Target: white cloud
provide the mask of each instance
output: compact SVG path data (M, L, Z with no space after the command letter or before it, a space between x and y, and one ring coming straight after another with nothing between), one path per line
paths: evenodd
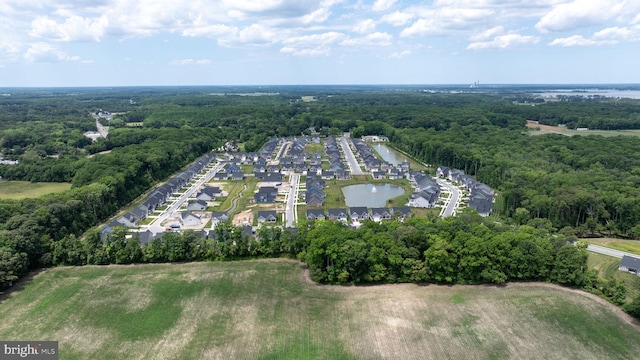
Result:
M593 46L612 45L624 42L633 42L640 41L640 27L612 27L603 29L593 34L592 38L587 38L581 35L577 35L561 38L557 38L550 42L549 45L554 46L570 47L581 46Z
M612 27L603 29L597 32L593 36L593 38L599 40L607 40L619 42L628 41L636 41L640 40L640 26L636 26L634 27Z
M37 16L31 23L31 30L28 35L35 37L54 40L67 41L100 41L105 32L105 29L109 26L109 21L105 15L94 19L75 16L67 17L64 22L59 23L47 16Z
M494 11L490 9L462 8L430 8L419 7L410 9L419 18L415 22L401 31L400 37L421 36L425 36L454 35L458 33L465 33L473 30L479 27L486 27L486 23L495 15Z
M181 59L179 60L175 60L168 63L171 65L208 65L212 63L212 61L208 59Z
M395 59L399 59L410 55L413 53L409 50L405 50L401 52L393 52L393 53L389 55L389 58Z
M372 7L373 11L380 12L385 11L389 9L394 6L397 1L398 0L376 0L373 5Z
M38 62L51 63L63 61L78 61L81 59L76 56L71 56L67 54L63 51L56 47L47 43L39 42L31 45L27 51L24 56L27 61L32 62Z
M7 62L15 62L19 60L20 54L20 46L18 43L8 40L4 39L0 39L0 63Z
M467 47L468 50L500 49L506 49L511 48L515 46L537 43L539 40L539 38L532 36L528 36L517 34L506 34L498 36L491 40L487 41L483 41L470 43Z
M327 56L331 53L330 48L317 48L313 49L309 48L305 48L301 49L289 47L284 47L280 49L281 53L289 55L308 57L321 56Z
M401 37L407 37L419 35L438 34L442 29L438 27L434 20L430 19L419 19L410 26L402 30L400 34Z
M387 33L381 32L376 32L362 37L356 38L350 38L345 40L341 42L341 45L348 46L388 46L392 44L393 36Z
M353 28L353 32L354 31L358 33L368 33L374 31L376 27L376 23L375 21L371 19L367 19L360 22Z
M481 41L492 38L499 34L503 34L504 30L503 26L496 26L482 32L475 34L470 37L470 40L476 42Z
M280 52L285 54L299 56L325 56L330 54L331 50L331 46L347 39L348 37L344 34L336 32L326 32L326 33L307 35L288 38L281 42L286 45L280 49Z
M540 20L535 26L540 32L554 32L571 30L579 28L602 24L619 16L626 12L640 8L639 4L630 5L637 1L619 1L589 0L575 0L569 3L563 3L556 6L544 16Z
M401 26L407 24L414 16L413 14L406 12L399 11L395 11L395 12L385 15L382 17L381 21L388 23L394 26Z
M240 30L236 27L232 27L227 25L221 24L214 24L205 26L188 28L183 30L182 33L183 36L196 37L205 37L216 38L220 37L231 36Z
M570 47L577 46L590 46L603 45L604 43L585 38L581 35L573 35L573 36L562 38L558 38L549 43L549 45L554 46Z

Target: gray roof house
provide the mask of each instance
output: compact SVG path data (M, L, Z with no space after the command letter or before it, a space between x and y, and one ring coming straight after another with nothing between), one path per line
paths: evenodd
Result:
M312 220L324 220L325 218L325 214L323 209L307 209L306 212L307 219Z
M109 224L102 228L100 236L102 242L106 241L108 236L113 234L116 227L125 227L127 226L117 220L113 220L113 221L109 223Z
M335 209L328 209L328 219L333 221L337 220L346 221L348 220L348 217L346 209L342 209L339 208Z
M640 258L633 257L625 255L624 255L621 260L618 270L636 274L636 275L640 277Z
M372 208L370 213L371 219L375 221L390 220L391 218L391 209L385 208Z
M180 213L180 222L185 226L193 226L202 225L201 217L197 215L187 211L188 212L184 212Z
M202 200L196 200L196 201L188 203L187 208L187 210L194 211L201 211L206 209L207 207L207 202Z
M277 215L276 211L260 211L259 210L257 219L259 224L265 222L269 223L273 223L277 222Z
M352 221L358 221L369 220L370 217L366 207L353 207L349 208L349 215Z
M411 210L409 207L405 206L403 207L393 207L392 210L393 217L402 220L407 218L411 216L412 214Z

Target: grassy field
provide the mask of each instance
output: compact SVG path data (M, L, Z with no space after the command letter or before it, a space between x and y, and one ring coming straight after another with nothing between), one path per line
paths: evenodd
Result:
M504 287L475 286L423 286L407 284L358 287L317 286L305 281L300 263L286 260L257 260L235 262L60 268L51 269L36 276L19 291L0 299L0 339L54 339L60 341L60 359L432 359L632 359L640 352L640 329L625 322L611 305L587 294L561 289L548 285L511 285Z
M617 271L620 263L620 259L606 255L589 252L588 265L589 268L598 270L599 277L610 280L615 279L624 283L627 289L627 301L631 301L640 295L640 277L623 271Z
M71 183L45 183L43 182L33 183L26 181L0 181L0 199L14 199L35 198L46 194L62 192L69 190L71 187Z
M640 241L636 240L627 240L611 238L587 238L582 240L586 242L614 249L640 255Z
M583 136L592 135L598 135L607 137L616 136L640 136L640 130L578 130L568 129L565 127L553 126L538 124L533 123L535 122L528 122L526 126L532 130L528 131L530 135L538 135L550 133L556 133L568 136L572 136L579 135Z

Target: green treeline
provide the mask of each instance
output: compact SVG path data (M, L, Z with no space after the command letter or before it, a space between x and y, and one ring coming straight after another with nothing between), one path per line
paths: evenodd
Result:
M435 218L414 218L404 222L366 223L356 231L339 222L323 221L304 223L296 230L273 227L260 228L256 237L227 222L218 225L210 238L204 238L192 231L186 231L181 234L168 232L141 247L136 236L126 238L126 228L119 228L102 243L97 228L87 232L83 241L73 235L65 236L61 241L55 242L51 250L53 265L63 265L153 263L195 261L220 261L251 258L287 256L296 257L305 262L309 268L312 279L321 283L338 284L392 283L403 282L458 284L504 283L510 281L546 281L580 288L600 295L619 305L625 305L626 289L623 283L598 279L596 270L587 270L587 254L585 246L572 244L578 239L570 230L555 231L528 225L521 226L503 225L469 212L464 212L458 216L445 219ZM628 303L630 310L634 303Z
M454 126L446 131L424 130L395 130L392 140L397 147L428 163L456 167L476 176L480 180L499 190L499 201L495 209L501 214L512 218L520 209L520 222L532 218L545 218L550 220L557 229L567 226L576 227L584 236L596 232L612 235L640 236L638 225L640 221L640 143L637 137L566 136L551 134L540 136L530 136L517 130L485 126L470 125L463 127Z
M86 231L104 221L160 181L165 179L202 155L224 142L215 138L215 130L207 129L191 130L162 129L154 131L154 136L141 143L121 147L108 154L59 163L68 165L73 187L69 192L48 195L37 199L0 200L0 290L4 288L31 269L63 264L55 257L55 249L70 238L78 238Z

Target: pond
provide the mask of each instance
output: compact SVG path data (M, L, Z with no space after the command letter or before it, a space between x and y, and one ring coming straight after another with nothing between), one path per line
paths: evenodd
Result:
M387 200L401 195L405 192L403 188L399 186L391 184L360 184L358 185L352 185L341 188L345 198L345 202L348 207L366 207L370 208L375 207L386 207ZM397 204L401 206L405 204Z
M407 159L407 158L393 149L391 149L385 145L377 143L379 144L373 144L372 147L380 156L385 161L392 164L392 165L396 165L401 163Z

